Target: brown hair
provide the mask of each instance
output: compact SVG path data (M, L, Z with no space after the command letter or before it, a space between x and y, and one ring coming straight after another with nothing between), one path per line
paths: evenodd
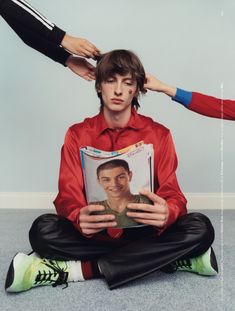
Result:
M130 171L128 162L122 159L115 159L103 163L97 167L97 177L99 178L100 171L107 169L112 169L118 167L123 167L128 173L129 175Z
M95 70L96 80L95 85L98 96L100 98L101 104L100 111L103 107L103 102L101 94L97 91L101 88L101 83L105 81L116 74L124 75L131 73L132 79L136 80L137 84L137 88L141 93L145 93L144 87L145 77L145 71L143 66L141 62L137 56L132 51L126 50L114 50L104 54L98 57L97 61L96 72ZM137 110L140 106L136 97L134 97L132 101L132 104Z

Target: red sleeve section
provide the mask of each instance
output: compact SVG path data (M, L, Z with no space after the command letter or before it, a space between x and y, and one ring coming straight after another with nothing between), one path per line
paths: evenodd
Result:
M188 108L193 111L209 117L224 119L231 120L235 120L235 100L232 100L220 99L210 96L195 92L193 92L192 95L192 100Z
M159 188L157 189L156 194L166 200L169 208L169 216L166 224L164 228L158 231L159 234L172 224L181 216L187 213L186 205L187 201L180 189L177 179L176 175L176 171L178 163L176 154L172 138L169 131L158 150L157 158L159 159L157 169L157 175Z
M56 208L57 214L69 219L78 230L81 231L79 224L79 214L82 207L87 205L85 194L80 155L78 148L78 142L77 142L79 138L74 135L70 128L66 134L66 135L64 144L62 148L61 157L60 172L59 177L59 192L54 202Z

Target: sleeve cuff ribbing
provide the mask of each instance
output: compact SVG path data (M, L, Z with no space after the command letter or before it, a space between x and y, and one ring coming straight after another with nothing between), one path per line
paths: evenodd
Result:
M187 109L192 99L192 92L186 91L182 89L178 88L177 87L176 95L171 99L183 105L184 105Z

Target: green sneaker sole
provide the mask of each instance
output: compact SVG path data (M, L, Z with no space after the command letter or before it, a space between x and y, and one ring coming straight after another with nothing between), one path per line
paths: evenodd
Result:
M213 249L211 246L211 250L210 259L212 268L214 269L216 273L215 274L219 273L218 272L218 266L215 254Z
M207 276L214 276L218 274L218 266L215 254L212 247L210 247L206 253L199 257L202 260L201 265L202 269L196 272L200 275Z
M6 279L5 284L5 290L8 291L8 290L12 284L14 279L14 269L13 265L14 257L13 260L12 260L8 270ZM17 254L14 256L15 257Z
M12 260L8 270L6 279L5 284L5 290L8 292L18 292L26 290L27 288L22 287L19 281L23 280L24 272L25 271L19 272L16 275L15 271L17 270L14 268L20 265L23 260L24 262L25 257L29 257L28 256L22 253L17 253Z

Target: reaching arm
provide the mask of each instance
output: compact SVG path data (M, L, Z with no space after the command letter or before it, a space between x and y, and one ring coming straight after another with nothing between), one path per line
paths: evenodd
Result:
M220 99L210 96L195 92L190 92L174 87L172 87L162 82L151 75L147 75L147 80L145 86L146 89L163 93L169 96L176 102L180 103L188 109L195 112L206 116L215 118L231 120L235 120L235 100Z
M93 71L95 67L86 61L82 61L81 58L74 58L73 54L89 58L94 58L101 52L91 43L85 39L72 37L51 22L24 0L0 0L0 13L5 20L10 26L26 44L57 62L61 63L62 65L67 66L74 72L86 80L90 80L94 79ZM84 67L86 67L85 74L84 73ZM82 68L79 67L81 63ZM87 75L88 72L89 78Z
M190 92L179 89L177 89L176 94L172 99L175 101L180 103L190 110L203 115L210 117L229 120L235 120L235 100L220 99L210 96L195 92Z
M70 53L68 52L60 46L62 40L66 33L49 21L27 3L21 0L0 0L0 13L1 15L9 25L26 44L42 53L56 61L64 65Z

